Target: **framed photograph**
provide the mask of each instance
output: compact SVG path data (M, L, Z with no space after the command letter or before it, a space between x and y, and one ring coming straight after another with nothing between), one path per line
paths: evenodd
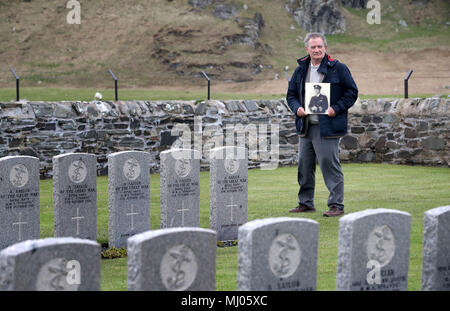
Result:
M305 112L308 114L327 114L328 109L330 104L330 83L305 83Z

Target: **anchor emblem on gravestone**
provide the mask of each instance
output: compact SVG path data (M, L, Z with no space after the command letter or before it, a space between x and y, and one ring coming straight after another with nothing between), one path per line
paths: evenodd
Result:
M224 162L224 167L226 171L230 174L234 174L238 171L239 167L239 162L237 159L231 158L226 158Z
M87 175L87 168L85 164L82 160L81 157L80 159L73 162L69 165L68 171L70 180L75 183L80 183L84 181Z
M39 291L46 291L50 290L57 291L64 291L68 290L73 291L79 289L79 284L72 283L68 283L68 273L67 266L68 260L65 258L58 257L50 260L40 268L38 275L37 274L36 289Z
M126 178L130 180L134 180L138 178L140 175L141 170L139 162L135 159L133 158L129 158L129 159L125 161L123 168L123 172Z
M183 244L174 246L168 250L162 258L160 270L162 282L168 290L185 290L193 283L197 274L198 267L197 264L197 260L193 251L187 246Z
M274 239L271 245L269 252L269 257L270 267L272 271L276 276L281 277L288 277L292 275L297 269L300 263L300 259L301 255L300 251L300 247L297 240L293 235L289 233L285 233L278 236Z
M367 247L367 253L369 260L373 260L377 261L380 265L382 267L388 264L391 260L394 255L395 251L395 240L394 235L391 229L386 225L380 226L373 229L369 236Z
M191 169L190 161L186 159L180 159L175 162L175 171L178 176L183 178L184 177L185 177L190 173Z

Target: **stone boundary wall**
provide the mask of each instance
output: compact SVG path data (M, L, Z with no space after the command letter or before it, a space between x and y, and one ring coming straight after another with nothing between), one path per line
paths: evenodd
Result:
M52 177L52 157L61 153L82 152L97 154L98 175L107 175L107 154L125 150L139 150L148 152L152 155L151 171L159 172L159 153L173 146L193 147L201 146L203 152L202 169L208 169L209 149L216 147L222 142L226 144L227 131L231 129L238 133L235 140L239 141L239 132L246 131L246 144L249 149L249 168L259 167L266 160L260 146L265 136L268 145L267 150L279 150L279 155L271 160L276 160L278 166L297 165L298 137L295 132L294 117L284 99L274 100L178 101L62 102L22 102L0 103L0 157L11 155L27 155L39 157L41 177L46 178ZM341 150L340 157L343 162L384 162L388 163L450 166L450 132L450 98L415 99L396 99L358 100L349 112L348 135L341 139ZM183 125L185 130L179 133L184 139L177 139L172 130ZM274 137L279 132L278 141Z

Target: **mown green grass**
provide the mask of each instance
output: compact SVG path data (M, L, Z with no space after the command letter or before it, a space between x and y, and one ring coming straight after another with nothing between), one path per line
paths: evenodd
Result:
M409 290L420 290L421 282L422 247L423 233L423 213L432 208L449 204L450 174L449 168L378 164L343 164L345 179L345 206L347 214L371 208L390 208L408 212L412 215L411 228L409 277ZM288 210L298 204L296 199L298 188L296 179L297 173L296 167L282 167L275 170L249 170L248 186L249 220L271 217L305 217L319 222L319 238L317 284L317 290L335 290L339 218L326 218L321 215L326 209L328 192L323 182L320 171L318 171L315 201L317 212L305 215L289 214ZM216 278L217 290L236 290L238 246L217 249ZM127 258L102 260L101 290L127 290ZM53 236L52 180L42 180L41 185L41 237ZM107 186L107 177L98 177L98 241L106 244L108 235ZM209 172L205 171L200 173L200 225L204 228L209 228ZM158 229L160 225L160 182L158 174L151 174L151 229Z
M31 101L92 101L96 92L100 92L103 96L103 101L114 101L115 97L115 89L93 88L70 88L24 87L20 89L20 99L25 99ZM206 84L204 90L183 90L177 91L157 90L135 89L118 89L118 95L119 100L202 100L207 99L207 89ZM215 93L212 85L210 98L214 100L227 99L231 100L256 99L278 99L286 96L284 94L264 94L242 93ZM0 88L0 101L8 102L16 99L16 88Z
M96 92L100 92L103 96L103 101L114 101L115 98L114 89L74 88L62 88L32 87L30 88L21 88L20 93L20 99L31 101L92 101ZM180 91L155 90L137 89L119 89L119 100L205 100L207 97L207 90L205 86L205 90L195 91L190 90ZM274 94L232 93L215 93L212 88L211 95L211 100L242 100L251 99L256 100L260 99L271 100L285 98L285 93ZM6 102L15 101L16 97L16 88L0 88L0 101ZM360 94L360 99L393 98L401 98L404 94L390 95L392 94L382 95L370 95ZM431 97L433 94L409 94L409 98L422 98Z

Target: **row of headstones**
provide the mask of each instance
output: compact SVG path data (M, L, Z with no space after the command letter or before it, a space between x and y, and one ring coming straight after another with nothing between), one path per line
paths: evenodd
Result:
M253 220L239 227L239 236L237 290L316 290L318 239L318 222L308 219L281 217ZM337 290L407 290L408 278L410 227L411 217L409 213L388 209L373 209L350 214L340 219L337 277ZM213 230L200 228L169 228L144 232L128 238L128 290L215 290L216 238L217 233ZM49 238L18 243L0 252L0 290L100 290L100 245L93 241L75 238ZM450 290L450 205L425 211L423 249L422 290Z
M108 155L108 230L109 246L118 248L126 246L126 239L138 233L150 230L150 167L151 157L149 153L138 151L124 151ZM54 237L75 237L97 241L97 194L96 155L81 153L70 153L53 157L53 173ZM40 222L39 159L27 156L9 156L0 158L0 249L21 241L40 238ZM238 227L248 221L248 176L247 149L238 147L219 147L211 150L210 175L210 228L216 232L219 241L236 240ZM177 149L161 152L160 156L161 206L161 228L180 227L200 227L200 152L188 149Z

